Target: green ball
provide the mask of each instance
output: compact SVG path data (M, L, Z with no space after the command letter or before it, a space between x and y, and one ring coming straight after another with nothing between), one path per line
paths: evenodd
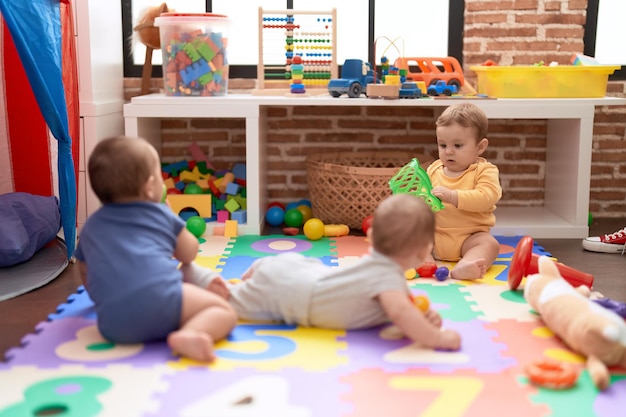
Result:
M184 190L184 194L203 194L203 192L202 188L198 185L194 183L191 183L187 185Z
M199 237L203 235L206 230L206 222L202 217L198 216L192 216L187 219L186 223L186 227L194 236Z
M593 223L593 216L591 212L588 212L588 226L591 226Z
M296 208L293 208L286 211L284 215L284 222L287 226L292 227L298 227L302 226L304 219L301 211Z

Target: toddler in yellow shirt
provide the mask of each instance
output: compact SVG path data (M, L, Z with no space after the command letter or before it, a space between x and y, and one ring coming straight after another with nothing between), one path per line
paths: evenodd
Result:
M495 260L499 252L499 243L489 232L495 224L494 210L502 195L498 168L481 156L488 147L487 131L488 120L484 112L477 106L471 103L460 103L449 107L436 120L436 133L439 159L434 162L426 169L433 186L432 193L444 203L445 209L436 212L435 244L433 253L435 259L445 261L459 261L449 274L452 278L469 280L482 278Z

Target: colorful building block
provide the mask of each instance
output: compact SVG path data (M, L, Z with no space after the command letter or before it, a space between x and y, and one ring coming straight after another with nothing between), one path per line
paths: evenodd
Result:
M240 209L240 205L238 203L235 199L230 199L224 204L224 208L228 210L231 214L232 213L237 210Z
M188 183L194 183L198 181L199 177L196 173L188 171L182 171L180 174L179 178L181 182Z
M211 71L209 66L207 62L203 59L199 59L199 60L184 68L179 71L184 84L189 85L194 81L199 79L203 75Z
M220 223L224 223L228 220L230 219L230 212L227 210L218 210L217 215L217 222Z
M196 182L197 185L201 187L204 191L208 191L210 188L208 179L204 178L202 178L197 181Z
M231 220L236 220L239 224L243 224L247 223L247 211L245 210L238 210L232 213L231 214Z
M213 171L216 170L212 164L209 160L204 152L199 147L196 142L191 142L193 143L187 147L192 157L202 169L200 162L204 162L206 167Z
M246 180L246 164L242 163L236 163L231 170L237 180Z
M235 195L239 193L240 188L239 184L232 182L230 183L228 183L225 190L225 193L231 195Z
M216 211L223 210L225 209L224 204L225 206L226 200L223 200L218 198L214 200L214 204L216 209Z
M222 178L220 178L219 184L215 184L217 185L220 192L224 193L226 192L226 188L229 184L233 182L235 178L234 174L231 172L225 172Z
M186 183L182 181L176 180L174 189L175 188L182 192L185 188L187 184Z
M169 164L168 164L162 167L162 171L166 172L174 176L178 175L178 172L189 169L189 165L187 160L182 160L177 162Z
M240 205L241 209L246 210L247 208L247 200L245 196L237 195L231 197L238 201L236 202ZM245 189L242 190L245 191Z
M221 195L221 193L215 183L215 180L209 180L209 182L208 184L211 191L211 192L214 196L219 198Z
M173 212L179 215L182 210L186 208L191 208L197 211L199 215L204 218L211 217L212 215L211 211L212 205L212 196L209 194L168 194L167 201Z
M224 237L237 237L238 235L238 224L236 220L227 220L225 223Z
M173 179L171 178L166 178L168 179L164 179L164 184L167 190L168 189L175 188L175 183Z

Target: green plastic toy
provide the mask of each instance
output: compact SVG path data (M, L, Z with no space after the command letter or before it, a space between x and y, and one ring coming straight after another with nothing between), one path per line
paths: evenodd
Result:
M165 203L167 198L167 188L164 184L163 187L161 199L161 203Z
M393 194L406 193L414 195L423 198L435 213L444 208L443 202L431 193L432 185L427 173L420 165L419 161L415 157L410 162L400 169L389 181L389 185Z

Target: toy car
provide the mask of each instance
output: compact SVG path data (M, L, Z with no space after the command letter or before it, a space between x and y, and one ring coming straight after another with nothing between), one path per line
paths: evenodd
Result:
M435 96L443 95L447 96L451 96L453 94L457 93L458 89L456 85L453 84L451 85L446 84L446 82L442 80L438 80L434 85L429 85L427 91L428 95Z
M346 93L351 98L357 98L366 92L367 85L373 83L379 83L380 81L375 79L373 69L370 63L358 59L346 59L342 67L341 78L331 79L328 85L328 91L331 96L336 98Z
M443 80L449 85L456 85L457 90L464 86L465 80L462 67L456 58L452 57L400 57L395 61L394 66L407 71L407 81L423 81L427 85L435 84L439 80Z
M399 99L406 98L408 99L419 98L422 96L422 92L415 82L404 82L401 86L399 92Z

